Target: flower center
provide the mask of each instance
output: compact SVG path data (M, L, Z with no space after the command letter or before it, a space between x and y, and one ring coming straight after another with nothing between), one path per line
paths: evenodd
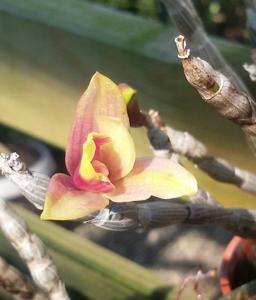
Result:
M76 171L74 175L74 183L77 187L77 188L93 192L110 192L115 188L111 182L108 177L109 171L107 167L101 160L101 152L105 145L111 143L111 138L96 132L92 132L88 134L88 135L86 140L83 145L83 149L80 164Z

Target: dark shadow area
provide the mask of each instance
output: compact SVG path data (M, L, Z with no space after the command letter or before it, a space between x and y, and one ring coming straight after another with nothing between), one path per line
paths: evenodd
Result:
M255 279L256 277L256 272L255 267L252 263L245 259L240 261L239 262L236 266L233 276L233 283L232 288L234 289L238 287ZM255 289L254 287L254 291L255 293Z
M172 291L172 287L168 286L164 286L162 287L161 287L157 289L153 292L152 297L151 299L154 300L162 300L166 299L171 291Z
M68 287L67 286L67 290L69 295L72 300L89 300L91 299L83 295L78 291L72 288Z

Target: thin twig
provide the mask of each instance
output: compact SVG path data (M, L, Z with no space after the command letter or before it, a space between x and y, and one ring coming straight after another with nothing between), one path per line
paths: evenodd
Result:
M169 148L169 150L186 157L195 164L195 165L214 179L218 181L233 184L245 191L256 195L256 174L231 165L228 161L222 158L212 156L208 154L207 147L187 132L178 131L169 126L165 125L157 111L150 110L148 115L150 119L151 124L148 128L150 141L153 147L161 148L162 147ZM152 130L154 126L162 131L161 137L156 130ZM159 136L161 139L161 143L157 145ZM162 135L166 135L165 139L162 136ZM163 145L165 140L166 145Z
M177 294L176 299L176 300L180 300L183 293L186 287L190 284L194 285L193 286L193 290L195 291L198 300L202 300L203 298L202 294L199 287L200 282L209 278L213 278L217 276L217 274L216 270L211 270L205 273L200 269L201 270L198 270L196 274L192 274L188 276L184 279L182 284Z
M28 279L15 268L7 263L4 259L0 257L0 287L1 287L7 292L12 295L13 298L17 300L47 300L47 297L40 291L34 286L32 284Z
M42 241L34 234L29 231L23 219L17 215L13 209L4 200L0 200L0 228L6 237L19 254L22 259L27 265L30 271L32 277L36 285L43 291L47 293L48 297L52 300L69 300L65 287L59 277L55 266L51 257L47 253Z

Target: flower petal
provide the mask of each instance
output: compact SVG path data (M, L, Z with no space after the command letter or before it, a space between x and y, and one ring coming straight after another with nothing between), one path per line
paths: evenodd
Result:
M180 165L168 159L158 158L145 158L136 160L133 170L129 175L115 183L115 190L109 194L105 194L105 196L115 202L125 202L147 200L151 195L162 199L169 199L192 194L197 193L197 183L193 175Z
M66 166L71 176L73 175L80 162L83 144L86 139L89 132L98 132L98 125L97 121L103 116L115 117L125 124L126 127L129 127L129 123L126 106L120 91L117 85L107 77L97 72L96 72L92 78L88 87L78 103L76 115L72 130L69 139L66 151Z
M134 165L135 160L136 156L134 142L128 130L120 120L116 118L102 117L98 123L100 131L103 134L108 135L112 143L107 143L101 146L100 154L100 158L99 160L107 166L109 173L109 178L113 183L123 177L130 173Z
M77 190L74 186L71 177L67 175L63 174L55 174L51 179L45 201L44 209L41 216L41 219L46 220L67 220L78 219L86 216L93 212L103 208L107 206L109 201L100 194L98 193L94 193Z

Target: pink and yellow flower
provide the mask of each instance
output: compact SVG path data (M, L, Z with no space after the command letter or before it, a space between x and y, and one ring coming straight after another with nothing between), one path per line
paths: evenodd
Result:
M119 202L142 201L154 196L164 199L174 198L195 193L197 189L197 183L193 176L180 165L167 159L159 158L136 158L134 142L129 132L130 126L126 102L133 90L123 92L123 86L119 87L108 78L98 72L94 74L87 89L78 103L76 116L66 150L66 165L69 175L63 174L55 174L51 179L41 219L68 220L82 218L109 205L109 201Z

